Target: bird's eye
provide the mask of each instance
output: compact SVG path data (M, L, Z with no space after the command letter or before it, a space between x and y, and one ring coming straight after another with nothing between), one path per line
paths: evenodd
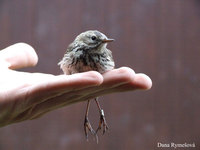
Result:
M92 36L91 38L93 41L96 40L96 36Z

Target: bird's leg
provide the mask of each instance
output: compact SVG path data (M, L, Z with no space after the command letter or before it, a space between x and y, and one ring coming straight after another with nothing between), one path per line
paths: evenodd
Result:
M99 125L96 131L96 135L98 131L101 130L102 125L103 127L103 134L108 130L108 126L106 122L104 113L103 109L101 109L98 99L98 98L99 97L95 98L95 101L98 107L100 114L100 118Z
M93 129L89 121L88 116L89 109L90 105L90 100L88 100L87 105L85 116L84 125L84 129L86 138L88 141L88 131L89 131L94 135L96 136L96 133Z

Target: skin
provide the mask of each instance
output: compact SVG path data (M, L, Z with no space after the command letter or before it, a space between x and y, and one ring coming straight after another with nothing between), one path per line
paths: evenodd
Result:
M16 71L16 69L33 66L37 65L38 59L37 55L34 49L30 45L23 43L18 43L6 48L0 52L0 127L15 123L38 118L48 112L64 106L83 101L103 95L117 92L121 92L139 90L146 90L150 89L152 85L152 81L147 75L140 73L136 74L133 70L127 67L118 68L111 71L107 72L102 75L97 72L92 71L70 75L56 75L40 73L33 73Z

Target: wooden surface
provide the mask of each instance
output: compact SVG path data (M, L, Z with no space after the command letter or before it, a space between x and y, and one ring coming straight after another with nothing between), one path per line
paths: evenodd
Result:
M24 69L24 71L39 72L57 74L61 73L57 63L62 57L69 43L81 32L90 29L98 29L116 41L108 46L113 52L117 67L124 66L128 66L132 68L137 72L143 72L147 74L152 78L153 86L150 91L142 91L114 94L102 97L101 100L111 131L103 136L99 135L99 142L98 146L91 138L89 143L85 141L83 129L83 120L86 103L75 104L52 112L39 119L11 125L0 129L0 150L20 150L24 149L28 150L43 149L53 150L57 149L62 150L70 149L77 150L83 149L110 150L133 150L162 149L157 147L157 142L166 143L191 143L195 142L196 147L191 150L200 149L200 58L200 0L108 0L95 1L93 0L45 0L41 1L37 0L22 0L16 1L0 0L0 50L12 44L19 42L26 42L33 46L36 50L39 57L39 62L37 66L33 68ZM98 114L94 103L90 113L91 121L98 123Z

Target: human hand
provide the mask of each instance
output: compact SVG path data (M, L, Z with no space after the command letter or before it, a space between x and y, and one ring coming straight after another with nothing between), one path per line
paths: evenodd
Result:
M0 127L10 124L23 121L37 118L48 112L61 107L75 103L87 100L98 96L116 92L121 92L133 90L142 89L146 90L151 88L152 84L151 79L144 74L135 74L133 70L129 68L125 67L120 68L107 72L102 75L97 72L93 71L81 73L70 75L56 75L40 73L32 73L16 71L14 69L22 68L24 67L33 66L37 64L38 59L37 55L32 47L26 44L22 43L18 43L0 51Z

